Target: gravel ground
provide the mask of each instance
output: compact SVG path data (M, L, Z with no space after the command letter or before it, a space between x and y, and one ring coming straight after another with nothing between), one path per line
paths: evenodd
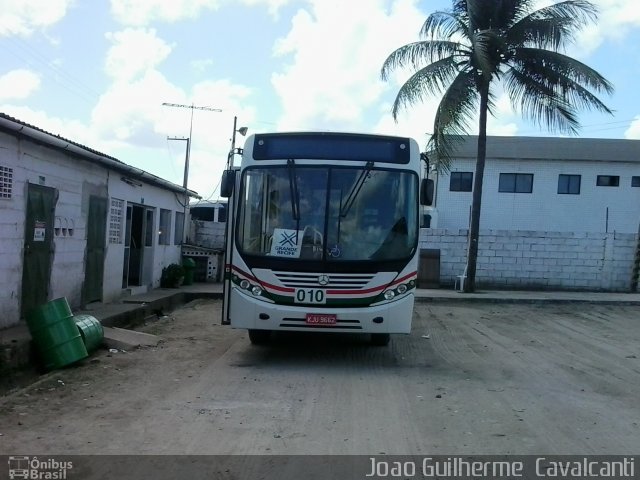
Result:
M0 397L0 444L5 455L52 454L397 454L634 454L640 444L640 318L638 306L538 305L463 303L416 305L412 335L393 337L388 347L371 347L366 337L329 334L279 334L269 346L251 346L245 332L219 325L221 303L199 299L140 329L163 337L159 347L112 353L102 349L77 366L43 375L34 383Z

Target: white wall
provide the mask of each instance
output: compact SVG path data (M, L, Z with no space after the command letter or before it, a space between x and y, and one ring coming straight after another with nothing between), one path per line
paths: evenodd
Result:
M152 185L145 184L141 187L129 185L121 180L122 174L112 173L109 177L109 203L113 197L125 201L124 209L125 215L127 203L154 208L154 247L152 269L152 281L148 286L154 288L159 286L162 270L166 266L172 263L181 263L181 246L174 243L175 216L177 212L183 213L182 203L184 196ZM107 243L103 296L106 302L122 295L122 276L124 257L124 242L122 238L119 244ZM166 209L171 211L171 231L169 235L170 245L158 245L158 238L160 209ZM109 218L106 224L109 225Z
M8 137L0 132L0 165L13 169L13 185L12 198L0 198L0 267L1 271L0 278L0 328L15 323L14 319L19 318L22 275L22 256L24 240L25 192L23 187L25 174L22 170L16 168L18 164L18 157L17 142L14 137Z
M8 261L1 263L0 287L2 291L0 309L0 327L16 323L20 312L26 207L28 182L57 189L59 194L55 209L55 225L73 226L73 234L62 235L62 230L52 238L54 251L50 280L49 299L66 297L72 308L80 305L84 275L84 263L86 243L86 223L88 212L88 201L91 194L106 196L107 184L107 175L104 169L26 140L19 141L14 137L0 134L0 164L14 168L13 198L0 200L2 256Z
M0 198L0 329L19 322L21 297L27 189L29 182L57 189L59 194L55 209L55 226L73 227L73 234L62 235L62 228L53 240L54 251L51 271L49 299L66 297L72 309L78 308L82 301L82 290L85 277L85 263L87 232L86 228L90 195L96 195L108 199L103 286L103 302L112 300L122 295L122 275L124 256L124 244L110 244L108 239L109 229L109 210L111 197L154 208L154 243L150 286L155 287L159 286L162 268L168 264L181 262L181 246L174 243L175 213L184 211L181 202L184 197L169 190L144 183L140 186L131 186L121 180L122 175L102 166L38 144L28 140L18 140L14 136L0 133L0 165L13 168L13 190L11 199ZM170 245L158 245L159 212L161 208L172 211L171 222Z
M607 232L636 233L640 222L640 187L631 187L631 176L640 174L640 156L638 163L624 162L614 162L486 159L480 227L486 229L581 232ZM438 178L437 194L438 228L454 229L467 228L472 197L472 192L449 192L450 175L446 174ZM499 173L530 173L534 175L532 193L506 193L498 192ZM557 194L558 178L560 174L581 174L581 187L579 195ZM606 187L596 186L597 175L620 175L620 187ZM470 172L475 171L475 160L463 159L453 161L451 171Z

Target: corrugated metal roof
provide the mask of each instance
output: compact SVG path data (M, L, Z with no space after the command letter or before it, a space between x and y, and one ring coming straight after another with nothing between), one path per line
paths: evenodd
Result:
M70 154L90 162L102 164L105 168L118 171L138 180L150 184L172 191L183 193L184 188L146 171L129 165L113 157L76 142L42 129L0 112L0 130L12 135L29 138L33 141ZM190 197L201 198L195 191L186 190Z

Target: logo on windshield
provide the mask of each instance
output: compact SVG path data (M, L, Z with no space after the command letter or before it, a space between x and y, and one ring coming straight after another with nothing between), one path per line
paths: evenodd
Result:
M329 284L330 280L329 276L327 275L320 275L318 278L318 284L322 286L325 286Z
M282 233L282 237L280 241L280 245L283 246L290 246L295 247L297 243L297 233L298 232L294 231L289 233L284 232Z

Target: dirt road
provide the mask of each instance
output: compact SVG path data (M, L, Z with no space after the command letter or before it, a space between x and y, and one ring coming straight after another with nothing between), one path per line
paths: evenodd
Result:
M553 306L474 304L417 305L412 335L393 337L389 347L370 347L362 337L282 335L267 347L251 346L245 332L218 325L220 302L199 300L142 329L165 339L160 346L123 353L99 352L79 366L49 374L32 386L0 398L0 443L3 454L169 454L400 454L616 454L636 453L640 440L640 315L637 307L579 305Z

